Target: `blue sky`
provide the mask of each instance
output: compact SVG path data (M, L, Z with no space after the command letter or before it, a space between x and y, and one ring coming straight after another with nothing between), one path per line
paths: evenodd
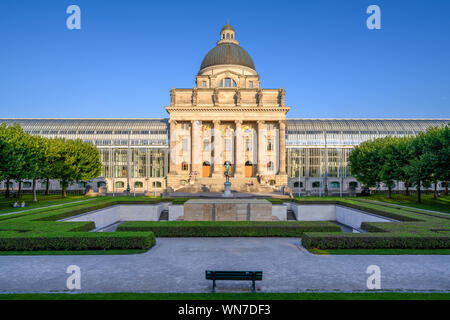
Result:
M423 1L338 0L279 1L247 0L208 1L80 0L44 0L38 1L0 0L0 117L146 118L167 116L163 107L170 102L169 89L193 87L202 59L218 40L220 30L229 18L236 31L236 37L253 58L264 88L286 88L286 103L292 107L287 117L295 118L450 118L450 1L443 0ZM66 29L66 8L72 3L81 7L82 30ZM381 7L381 30L368 30L366 26L366 9L371 3Z

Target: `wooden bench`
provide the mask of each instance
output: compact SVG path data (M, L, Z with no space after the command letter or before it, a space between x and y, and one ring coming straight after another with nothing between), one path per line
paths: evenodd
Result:
M248 281L252 281L252 289L254 293L256 290L255 285L255 281L262 281L262 271L224 271L206 270L205 275L207 280L212 280L213 282L212 292L215 292L216 280L231 280Z

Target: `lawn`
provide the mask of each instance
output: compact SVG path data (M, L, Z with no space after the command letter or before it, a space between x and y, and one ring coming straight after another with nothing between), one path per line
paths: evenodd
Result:
M442 195L436 199L433 198L433 195L427 195L429 194L422 195L422 203L417 203L416 195L407 196L403 194L393 194L392 199L388 199L387 195L373 195L363 199L368 199L406 206L414 208L450 213L450 196L444 196Z
M0 197L0 215L5 213L14 212L18 212L26 210L33 209L55 205L65 204L76 201L81 201L85 200L92 199L92 197L80 196L82 195L70 196L70 195L66 198L61 198L61 195L38 195L38 202L33 202L33 195L23 195L21 199L11 198L5 198L3 194ZM12 206L17 200L19 204L23 201L25 201L26 207L24 208L13 208Z
M318 293L307 292L303 293L208 293L91 293L80 293L76 294L68 293L51 293L21 294L0 294L0 300L450 300L450 293L428 293L382 292L344 293Z

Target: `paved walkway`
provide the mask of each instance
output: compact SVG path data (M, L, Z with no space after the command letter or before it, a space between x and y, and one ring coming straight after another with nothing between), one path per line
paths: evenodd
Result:
M206 269L245 270L262 270L264 274L263 282L257 282L257 288L262 291L271 292L292 292L310 290L329 291L333 290L350 291L366 291L367 270L368 265L378 265L381 269L381 289L418 290L431 290L450 291L450 255L413 256L409 255L394 256L386 255L368 256L312 255L299 245L299 238L160 238L156 247L144 254L133 255L97 256L0 256L0 292L61 292L66 290L66 280L69 275L65 273L68 266L74 264L81 268L81 292L209 292L212 281L206 281L204 273ZM218 291L250 291L250 282L223 282L218 282Z

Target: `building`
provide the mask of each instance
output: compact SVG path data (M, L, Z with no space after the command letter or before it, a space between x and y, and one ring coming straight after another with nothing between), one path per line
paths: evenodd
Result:
M96 192L123 193L129 185L131 192L157 194L168 188L190 192L223 190L224 177L224 165L227 161L232 167L230 180L233 191L270 192L288 185L297 193L315 194L328 193L342 194L357 190L361 187L348 171L347 160L352 148L363 141L388 135L403 136L416 134L431 127L450 123L450 119L286 119L289 108L285 103L285 89L265 89L260 86L260 79L251 56L239 45L234 28L227 23L222 29L217 44L203 59L194 88L170 90L170 104L164 108L169 113L169 119L0 119L8 124L19 123L26 132L47 137L64 137L68 139L82 139L98 147L103 165L102 176L89 182L78 182L68 189L83 191L88 183ZM51 181L51 189L60 190L59 182ZM24 190L31 189L31 183L26 181L23 185ZM37 189L46 189L43 181ZM404 189L399 182L395 188ZM0 188L6 188L5 181ZM12 187L18 187L12 182Z

